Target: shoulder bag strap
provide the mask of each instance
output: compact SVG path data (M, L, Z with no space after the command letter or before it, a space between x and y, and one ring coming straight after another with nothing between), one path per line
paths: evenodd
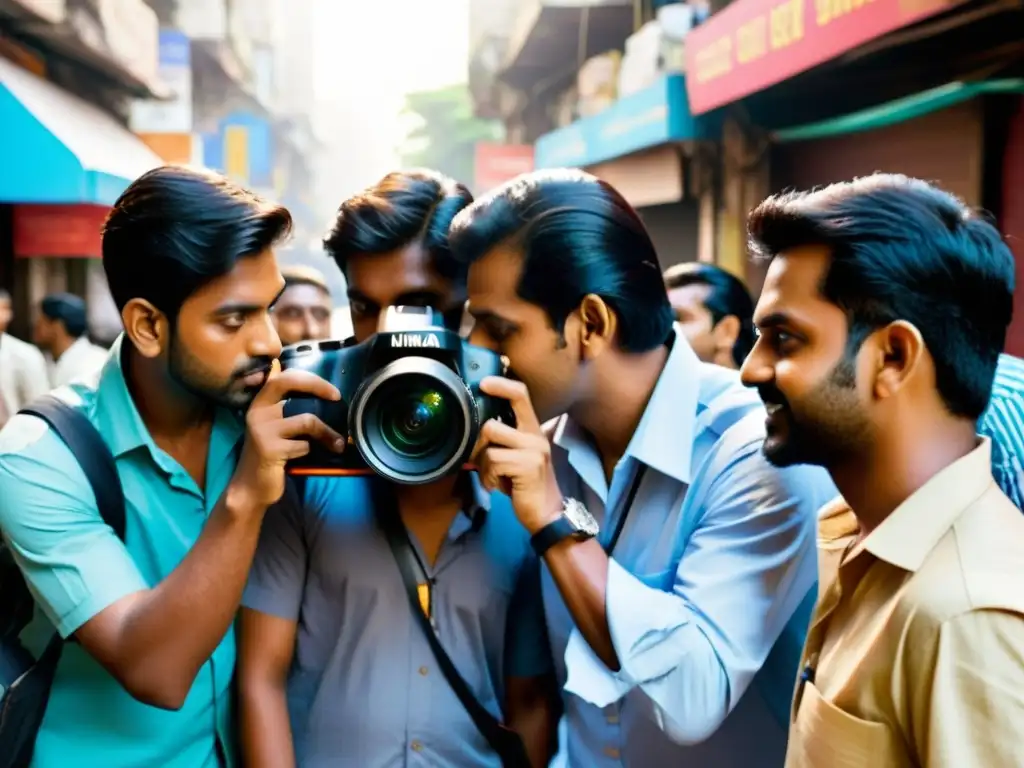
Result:
M68 447L80 465L89 483L95 497L99 515L121 540L125 541L126 525L125 502L121 483L112 453L103 438L84 413L49 393L37 399L23 408L19 413L36 417L44 421ZM56 633L47 646L38 663L43 665L55 667L60 658L63 641Z
M529 762L520 736L514 731L506 727L478 701L441 644L429 619L422 609L417 590L417 577L418 565L406 530L400 519L396 503L384 498L384 494L377 492L374 496L378 518L403 580L412 613L420 626L447 681L480 732L499 756L505 768L529 768Z

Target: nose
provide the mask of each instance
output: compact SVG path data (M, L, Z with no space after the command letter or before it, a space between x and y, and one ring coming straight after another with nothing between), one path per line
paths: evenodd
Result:
M267 312L265 320L251 336L248 352L250 357L255 358L265 357L275 359L279 357L282 349L282 343L271 314Z
M302 338L305 340L317 339L319 329L311 311L304 311L301 319L302 327Z
M773 370L767 358L761 350L761 343L759 339L741 365L740 374L742 383L748 387L756 387L772 380L773 376Z

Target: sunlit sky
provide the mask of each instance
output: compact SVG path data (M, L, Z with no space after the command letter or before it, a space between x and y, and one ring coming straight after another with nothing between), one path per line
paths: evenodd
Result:
M314 41L317 97L321 131L332 146L326 183L322 187L324 194L341 196L353 193L393 168L397 162L394 149L401 142L403 130L397 119L406 93L466 81L468 50L468 0L319 0Z

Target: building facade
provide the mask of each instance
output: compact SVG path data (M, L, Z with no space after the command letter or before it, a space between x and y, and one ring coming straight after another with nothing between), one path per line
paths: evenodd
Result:
M509 33L485 36L469 66L478 111L502 117L511 133L533 143L538 167L581 166L614 183L638 209L651 230L664 266L692 259L713 261L745 279L756 295L764 276L746 256L746 213L768 194L785 189L811 187L881 170L905 173L934 181L994 215L1024 265L1024 164L1024 52L1019 43L1024 14L1016 5L991 4L983 7L956 0L837 2L802 0L753 0L670 2L595 0L533 0L519 5ZM1017 314L1006 349L1024 354L1024 287L1018 287Z

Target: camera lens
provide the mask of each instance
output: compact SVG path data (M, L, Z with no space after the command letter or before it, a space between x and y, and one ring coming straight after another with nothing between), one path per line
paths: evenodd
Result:
M350 421L356 447L365 461L378 475L403 484L427 483L457 469L465 459L475 435L477 414L471 393L457 373L438 361L409 355L390 363L366 379L353 397Z
M446 440L448 430L453 426L450 415L451 410L444 394L435 388L421 386L398 395L393 403L383 405L380 411L380 427L381 435L390 448L397 453L409 456L422 456L436 451Z

